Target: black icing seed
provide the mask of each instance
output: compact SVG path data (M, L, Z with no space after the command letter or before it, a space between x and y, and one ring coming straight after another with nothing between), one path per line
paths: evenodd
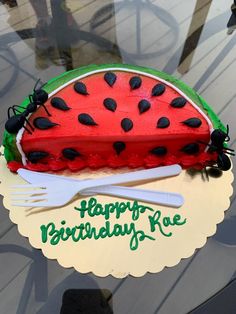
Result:
M162 95L165 91L165 85L163 84L156 84L152 89L152 91L151 95L154 96L158 96Z
M87 89L85 84L81 82L76 82L74 85L74 90L78 93L84 95L88 95Z
M115 112L115 111L117 107L116 101L114 99L110 98L105 98L107 99L104 99L103 103L106 108L107 109L113 112Z
M189 155L195 154L199 152L199 148L200 149L198 144L196 143L191 143L186 145L180 150L182 151Z
M126 146L124 142L117 141L119 142L115 142L113 143L113 147L118 155L126 148Z
M161 117L157 122L157 128L167 128L170 124L170 122L168 118L166 117Z
M158 156L162 156L166 154L167 152L167 151L166 147L162 146L158 146L160 147L157 147L151 150L150 153L155 155Z
M124 118L121 122L121 126L124 131L126 132L130 131L133 127L133 123L132 120L131 120L128 118Z
M51 105L55 108L63 111L67 111L71 109L72 108L68 107L66 103L62 98L58 97L53 97L51 100Z
M39 117L34 119L33 123L35 127L42 130L46 130L51 128L57 126L58 124L51 121L47 118L43 117Z
M151 106L150 102L144 99L142 99L138 104L138 106L140 114L141 114L149 110Z
M72 148L66 148L62 150L62 153L64 157L70 160L74 160L77 157L82 155L76 150Z
M94 126L98 124L94 121L94 120L89 114L83 113L79 115L78 118L79 122L84 125Z
M199 118L190 118L182 122L184 124L192 128L197 128L201 126L202 122Z
M172 100L170 105L175 108L180 108L184 107L187 101L185 98L181 97L178 97Z
M27 154L27 159L32 163L36 163L40 160L48 156L49 154L47 152L37 151L35 152L31 152Z
M135 76L131 78L129 82L129 84L132 90L139 88L141 86L142 82L141 78L137 76Z
M111 88L114 84L117 78L117 76L112 72L107 72L106 74L105 72L104 79Z

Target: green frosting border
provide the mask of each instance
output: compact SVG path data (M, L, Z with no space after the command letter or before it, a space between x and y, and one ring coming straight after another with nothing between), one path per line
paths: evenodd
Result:
M212 123L214 129L220 129L226 132L226 127L222 123L216 114L203 98L196 92L191 88L185 84L185 83L170 75L162 72L155 69L139 66L123 64L109 64L97 65L93 64L93 65L86 66L66 72L48 81L44 86L44 90L50 93L57 88L71 80L75 78L84 74L88 74L93 71L98 70L105 70L109 68L122 68L131 70L137 70L146 73L159 77L169 82L179 89L184 93L208 116ZM5 129L3 137L4 155L7 161L21 161L21 157L16 145L16 135L8 133ZM29 102L29 97L26 97L20 105L25 109Z

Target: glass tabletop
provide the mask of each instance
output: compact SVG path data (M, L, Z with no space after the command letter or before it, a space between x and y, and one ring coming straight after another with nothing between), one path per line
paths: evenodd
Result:
M235 74L236 70L235 46L236 40L236 4L231 0L125 0L119 1L113 0L0 0L0 111L1 141L7 114L7 108L20 103L35 85L39 78L44 82L68 70L89 64L124 63L150 67L163 71L180 79L193 88L206 99L223 122L229 125L231 141L229 147L234 148L236 140ZM204 247L195 251L194 255L182 261L174 267L167 268L156 274L149 273L139 279L129 276L123 279L117 279L111 276L103 278L91 274L81 274L72 269L63 268L56 261L45 258L40 250L32 248L27 238L22 237L18 232L17 226L10 221L9 214L2 204L0 212L0 312L6 314L36 314L79 313L77 308L83 308L85 313L174 314L195 313L214 313L198 307L220 291L234 279L236 267L236 209L235 194L232 195L230 209L226 212L224 221L217 226L216 234L208 240Z

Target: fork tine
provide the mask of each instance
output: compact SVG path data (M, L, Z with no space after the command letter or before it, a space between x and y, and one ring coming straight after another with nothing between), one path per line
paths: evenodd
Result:
M32 200L37 200L42 201L47 199L46 195L45 197L39 196L23 197L23 196L21 197L13 197L10 199L14 201L19 200L23 200L27 201Z
M46 187L47 186L43 186L38 184L21 184L17 185L13 185L10 187L14 189L15 187L16 189L21 188L32 188L45 189Z
M48 194L43 190L37 190L39 191L35 190L29 190L25 191L22 191L12 192L11 195L37 195Z
M24 203L17 203L14 202L10 204L13 206L26 207L54 207L58 206L56 205L51 206L50 203L46 202L40 202Z

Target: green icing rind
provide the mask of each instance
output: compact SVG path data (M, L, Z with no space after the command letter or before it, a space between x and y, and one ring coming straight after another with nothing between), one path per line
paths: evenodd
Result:
M148 73L161 78L174 85L184 93L208 116L212 123L214 129L220 129L226 132L226 128L212 109L201 96L200 96L191 88L181 81L172 76L157 70L149 68L138 66L123 64L106 64L104 65L92 65L86 66L61 74L61 75L50 80L44 85L44 89L49 93L53 92L57 88L71 80L75 78L84 74L89 74L89 72L99 70L105 70L109 68L122 68L131 70L137 70L146 73ZM20 161L21 157L17 149L16 144L16 135L10 134L5 130L3 139L4 153L5 157L8 162L15 160ZM28 96L20 105L25 108L29 102Z

